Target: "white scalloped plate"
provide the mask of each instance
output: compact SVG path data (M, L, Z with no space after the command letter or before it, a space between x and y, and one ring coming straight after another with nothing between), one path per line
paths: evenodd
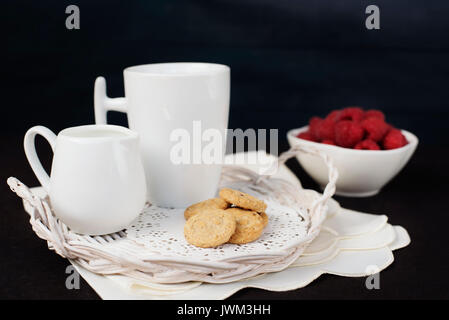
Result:
M348 237L358 236L370 232L375 231L383 227L387 223L388 217L385 215L378 215L359 212L347 209L342 208L336 213L341 214L343 211L345 214L345 219L344 221L338 218L336 214L329 216L326 220L323 225L323 229L334 230L340 235L344 235Z
M352 251L357 250L369 250L382 248L387 246L394 241L396 234L393 227L389 223L382 228L382 229L356 237L343 239L339 239L336 236L327 248L318 252L314 252L313 254L302 254L295 262L290 265L292 267L322 264L331 260L337 256L340 252L350 250Z
M322 229L319 235L306 249L302 255L306 256L320 253L329 249L330 247L335 246L338 241L344 241L344 239L356 238L360 238L365 235L379 231L387 226L387 217L383 215L379 216L370 214L363 213L345 209L337 208L338 212L334 212L329 209L328 218L323 223ZM347 221L352 224L348 226L339 221ZM354 215L359 217L354 219ZM335 207L331 208L335 210ZM359 246L363 244L360 243Z

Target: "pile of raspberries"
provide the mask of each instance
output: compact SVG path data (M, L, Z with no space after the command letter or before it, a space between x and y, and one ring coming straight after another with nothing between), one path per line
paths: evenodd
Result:
M309 127L308 131L298 134L297 137L305 140L343 147L361 150L389 150L399 148L405 146L408 142L400 130L393 127L385 121L385 116L380 110L369 110L365 111L361 108L357 107L348 107L343 109L330 112L324 119L319 117L312 117L309 122Z

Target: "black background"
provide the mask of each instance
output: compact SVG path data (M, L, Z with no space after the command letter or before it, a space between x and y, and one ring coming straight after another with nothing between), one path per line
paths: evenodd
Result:
M364 289L364 280L324 276L305 289L284 293L274 293L248 288L232 296L239 298L448 298L447 205L442 201L446 196L447 182L449 77L449 3L445 1L360 1L211 0L201 1L3 1L0 6L2 82L1 89L1 180L14 175L30 186L36 185L37 181L27 163L22 150L23 135L30 126L41 124L56 132L70 126L93 123L93 86L96 76L106 76L110 97L124 96L122 70L127 66L146 63L182 61L201 61L228 64L232 71L230 128L279 128L280 152L287 148L285 134L288 129L303 126L311 115L324 115L332 109L352 105L383 109L390 123L415 133L420 139L418 150L403 172L377 196L363 199L336 198L346 207L364 211L388 214L392 223L404 225L413 237L411 246L395 253L396 262L382 274L382 290L371 291ZM0 234L0 298L97 298L96 294L83 282L81 290L69 291L64 286L66 261L49 251L43 241L36 240L18 199L3 182L0 186L1 197ZM365 7L370 4L378 4L381 14L381 30L365 29ZM81 12L81 30L67 30L65 8L70 4L78 5ZM306 187L316 187L294 160L288 163ZM37 146L44 163L49 168L51 156L49 147L40 140ZM109 118L112 123L126 125L126 116L112 113Z

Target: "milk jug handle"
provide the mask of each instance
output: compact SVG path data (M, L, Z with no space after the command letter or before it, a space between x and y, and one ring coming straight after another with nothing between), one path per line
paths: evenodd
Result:
M25 153L29 163L37 178L46 192L49 193L50 191L50 178L49 176L43 167L37 155L35 147L35 138L37 134L41 135L47 140L51 147L54 153L56 142L56 135L52 131L45 127L41 126L36 126L29 129L26 133L24 139L24 147Z

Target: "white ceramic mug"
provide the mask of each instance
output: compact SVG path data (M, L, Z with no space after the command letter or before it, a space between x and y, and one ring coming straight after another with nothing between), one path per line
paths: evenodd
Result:
M223 134L222 157L225 151L225 134L228 120L230 93L230 68L224 65L207 63L161 63L129 67L124 70L125 98L108 98L106 94L106 85L104 77L97 77L95 84L95 118L97 124L105 124L107 110L126 112L130 128L138 132L141 138L141 151L146 177L149 201L159 206L181 208L215 196L221 172L221 164L188 163L176 164L170 158L171 151L176 142L170 140L170 135L177 129L185 130L190 134L192 149L196 139L193 128L194 121L201 121L201 130L217 129Z
M126 128L109 125L87 125L64 129L57 136L50 130L42 126L37 126L28 130L24 139L24 147L27 158L37 178L49 196L52 208L56 216L74 231L78 233L94 235L113 233L121 230L128 226L139 214L145 205L146 197L146 186L143 168L138 147L139 141L138 134ZM50 177L46 173L37 156L34 141L37 134L42 135L49 143L54 153Z

